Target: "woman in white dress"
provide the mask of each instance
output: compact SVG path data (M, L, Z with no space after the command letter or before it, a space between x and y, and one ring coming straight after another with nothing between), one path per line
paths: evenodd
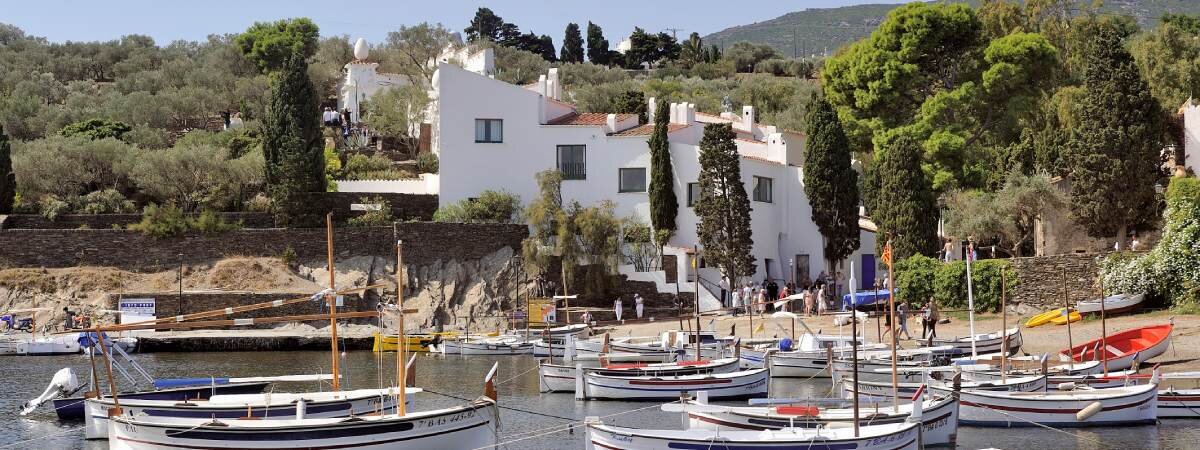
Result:
M622 319L623 307L623 301L619 296L614 302L614 312L617 320L619 323Z
M644 299L640 295L635 293L634 299L635 303L635 310L637 318L640 319L643 317L644 305Z

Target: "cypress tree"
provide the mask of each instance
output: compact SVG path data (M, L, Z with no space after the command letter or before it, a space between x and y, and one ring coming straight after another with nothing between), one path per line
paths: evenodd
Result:
M584 51L582 35L578 24L574 23L569 23L566 27L562 46L560 54L560 60L565 63L580 63L584 62Z
M4 134L3 127L0 125L0 214L11 214L14 206L16 190L16 180L11 158L11 148L6 134Z
M921 167L922 148L911 136L900 134L892 137L879 149L873 170L880 185L875 189L874 211L872 216L879 228L878 248L879 252L888 238L893 241L894 258L898 260L918 254L931 255L936 253L939 248L936 233L938 214L936 200L931 184Z
M273 75L269 102L263 123L263 143L266 177L269 191L275 202L277 220L283 225L294 225L303 223L305 218L301 216L304 209L300 194L308 192L324 192L326 187L324 175L325 165L320 125L319 106L314 87L308 75L307 64L300 53L291 56L280 71Z
M609 65L611 53L609 49L609 44L608 40L604 38L602 28L589 21L587 27L587 55L590 62L600 65Z
M737 280L739 276L751 275L755 270L754 258L751 253L753 242L750 221L750 204L740 172L740 163L735 142L736 135L730 124L710 124L705 126L699 153L700 171L698 181L701 194L694 207L699 220L697 229L705 260L719 267L729 280Z
M860 246L860 230L858 224L858 209L859 203L858 176L851 166L851 153L849 142L836 112L828 101L814 95L808 106L805 121L808 136L804 156L804 190L812 209L812 219L824 237L824 255L829 268L853 253Z
M1164 124L1160 105L1151 94L1148 84L1140 75L1134 60L1122 43L1123 37L1119 31L1104 27L1095 34L1085 51L1084 90L1076 130L1067 149L1067 160L1070 166L1072 216L1093 238L1114 237L1122 243L1129 229L1153 219L1157 203L1153 185L1159 177L1159 153L1162 149Z
M651 178L648 190L651 224L656 233L657 244L661 247L677 229L676 217L678 210L678 202L674 187L674 178L668 137L669 117L662 100L655 107L654 130L648 142L651 155Z

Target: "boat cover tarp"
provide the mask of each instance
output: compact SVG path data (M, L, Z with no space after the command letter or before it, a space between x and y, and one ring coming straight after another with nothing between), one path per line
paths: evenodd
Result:
M889 297L889 291L885 290L877 291L859 291L852 294L847 294L842 297L843 310L855 307L870 305L880 301L887 301Z

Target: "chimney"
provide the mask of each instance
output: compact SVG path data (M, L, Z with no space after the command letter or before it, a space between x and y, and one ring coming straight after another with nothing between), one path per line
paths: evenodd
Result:
M686 118L683 124L690 124L695 121L696 111L696 105L693 103L686 103Z
M554 100L561 100L561 95L562 93L558 70L557 68L550 68L548 71L548 81L552 84L548 85L549 93L548 93Z
M547 96L547 76L543 74L539 76L538 83L537 92L543 96Z
M615 133L617 129L617 115L611 113L606 116L605 134Z
M657 105L656 98L654 97L649 97L647 101L647 119L648 123L654 123L655 119L655 113Z
M752 133L754 129L755 116L754 109L753 105L744 105L743 110L742 118L744 130Z
M669 103L669 123L677 123L677 103Z

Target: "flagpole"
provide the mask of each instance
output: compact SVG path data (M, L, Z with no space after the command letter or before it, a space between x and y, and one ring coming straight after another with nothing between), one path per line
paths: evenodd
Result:
M889 306L889 319L891 326L891 357L892 381L893 403L894 412L898 412L898 386L897 363L897 350L898 342L897 333L899 328L897 318L895 314L895 295L893 275L893 253L890 239L885 243L884 257L884 261L887 265L888 272Z
M974 320L974 311L973 290L971 270L971 264L975 254L973 241L968 244L968 252L966 260L966 270L968 294L969 320L969 327L972 358L978 357L976 345L976 334ZM1007 339L1005 330L1001 330L1001 339Z

